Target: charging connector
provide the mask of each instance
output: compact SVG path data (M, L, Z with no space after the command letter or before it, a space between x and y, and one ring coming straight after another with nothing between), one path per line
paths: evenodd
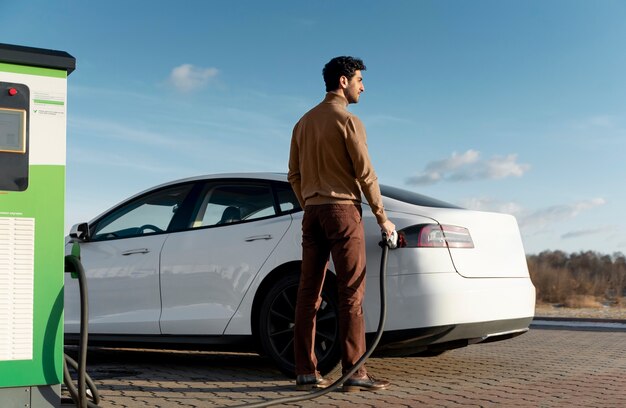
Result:
M381 234L383 235L383 243L390 249L396 249L398 245L398 233L394 230L389 236L385 233Z

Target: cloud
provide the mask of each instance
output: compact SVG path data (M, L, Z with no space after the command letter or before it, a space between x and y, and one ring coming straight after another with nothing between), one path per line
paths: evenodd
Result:
M574 127L579 129L586 130L593 130L602 129L606 130L611 129L615 129L619 128L619 123L620 121L618 117L611 115L604 115L600 114L602 115L597 115L588 117L581 120L574 124Z
M501 179L509 177L520 177L531 168L528 164L523 164L517 163L517 154L510 154L506 156L495 156L487 160L482 160L478 151L471 149L463 153L459 154L455 152L448 158L431 162L426 165L423 172L407 179L406 183L410 185L417 185L432 184L442 181L462 182L467 181L488 179L493 180Z
M93 160L89 160L89 165L99 165L109 169L116 167L119 168L126 168L135 171L140 171L148 173L152 173L175 174L180 171L180 167L174 166L164 166L161 161L145 157L138 157L134 155L114 154L109 154L104 158L100 158Z
M490 211L508 214L516 216L523 214L524 210L520 204L513 202L501 202L488 198L470 198L462 201L460 206L468 209L480 211Z
M190 92L205 86L209 83L209 81L217 76L219 72L217 68L203 68L188 64L183 64L173 69L169 78L170 82L175 88L177 90L181 92Z
M158 145L170 148L180 146L187 142L182 140L127 124L121 120L117 121L87 117L83 117L75 115L68 120L68 127L75 131L75 134L84 134L88 135L92 138L97 137L97 138L121 140L125 143L134 143L152 146Z
M563 204L551 206L529 211L519 204L514 202L502 202L489 198L469 198L462 201L460 205L465 208L480 211L490 211L509 214L516 217L521 228L527 229L531 228L536 229L543 229L552 224L577 217L580 213L606 204L606 200L602 198L595 198L587 200L578 201L570 204ZM575 231L563 234L562 238L570 238L578 235L596 233L596 230L588 230L584 231ZM597 231L606 230L606 228Z
M525 227L529 227L534 226L543 227L549 224L556 222L573 218L579 215L582 212L606 204L606 200L602 198L596 198L588 200L580 201L570 204L557 205L544 208L521 216L519 219L520 226Z
M613 229L605 227L598 228L590 229L571 231L561 235L561 239L568 239L597 234L605 234Z

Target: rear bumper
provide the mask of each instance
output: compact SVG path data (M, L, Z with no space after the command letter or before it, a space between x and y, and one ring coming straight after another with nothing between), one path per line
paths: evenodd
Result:
M387 276L387 301L388 309L385 331L390 333L437 329L436 336L431 338L431 342L440 342L468 338L484 338L502 333L527 329L534 315L535 301L535 290L530 278L465 278L456 273L437 273L433 274L418 274ZM379 315L379 282L377 278L368 277L366 307L366 321L368 332L375 331Z
M376 351L377 355L398 356L417 354L426 351L436 352L449 350L483 342L491 342L509 339L527 332L533 317L524 318L443 326L385 332Z

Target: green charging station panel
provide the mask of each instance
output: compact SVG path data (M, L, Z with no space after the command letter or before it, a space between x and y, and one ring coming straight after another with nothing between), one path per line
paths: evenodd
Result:
M75 58L65 52L4 44L0 44L0 407L60 407L60 392L63 370L63 292L64 270L64 225L67 95L67 77L75 69Z

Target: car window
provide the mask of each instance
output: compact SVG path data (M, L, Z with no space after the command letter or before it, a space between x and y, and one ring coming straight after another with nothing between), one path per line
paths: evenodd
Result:
M280 211L284 213L289 212L293 212L297 211L301 209L297 198L290 185L285 183L275 185Z
M180 206L191 189L192 184L165 189L146 195L122 206L98 221L92 233L92 240L100 240L133 237L167 231L169 225Z
M230 224L276 215L273 196L269 185L257 183L210 183L204 189L199 198L192 222L192 228Z

